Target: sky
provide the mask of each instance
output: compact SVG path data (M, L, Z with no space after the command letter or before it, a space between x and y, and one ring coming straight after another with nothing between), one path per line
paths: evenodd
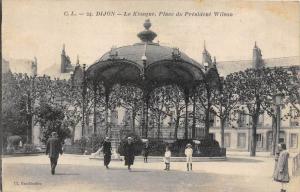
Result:
M55 64L59 65L62 46L64 44L73 64L79 54L80 63L92 64L113 46L117 47L136 43L140 41L137 37L137 33L143 30L144 19L150 18L152 25L151 30L155 31L158 36L154 41L167 46L178 48L197 61L201 61L204 41L208 50L212 56L216 56L217 61L244 60L251 59L254 42L260 47L264 58L299 56L300 39L299 34L300 27L299 2L230 1L223 2L217 1L189 1L147 0L139 1L125 0L121 1L117 0L109 1L90 0L3 0L2 33L3 58L26 59L32 59L35 55L38 60L38 72L40 73ZM85 16L90 12L95 15L97 11L113 11L120 14L137 12L150 13L155 13L157 16L126 16L122 15L108 16ZM211 13L211 16L176 16L177 12L183 13L202 12ZM220 17L213 16L215 12L224 12L233 15ZM167 16L159 15L159 12L175 13L173 16ZM73 10L75 14L84 13L84 15L68 16Z

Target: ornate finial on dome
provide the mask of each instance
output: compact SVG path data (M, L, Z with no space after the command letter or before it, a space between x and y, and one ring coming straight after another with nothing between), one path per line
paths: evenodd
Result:
M145 30L139 33L138 34L137 36L142 40L140 41L147 42L152 42L153 40L157 35L156 33L150 30L151 25L152 25L150 21L150 19L146 19L143 25L145 29Z

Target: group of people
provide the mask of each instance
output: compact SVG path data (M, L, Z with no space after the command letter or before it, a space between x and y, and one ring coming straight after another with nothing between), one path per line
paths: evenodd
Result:
M124 146L124 153L125 165L127 166L128 170L131 170L131 165L133 165L134 161L135 152L135 148L133 142L133 138L128 136L127 141ZM106 137L101 148L100 147L100 151L102 151L104 156L104 165L108 170L109 168L108 166L111 160L111 154L112 156L111 149L112 151L111 143L109 137Z
M58 138L58 134L56 132L52 132L51 137L48 139L47 144L46 151L46 155L49 155L50 161L51 170L51 174L54 175L55 173L55 169L57 165L57 161L59 157L59 154L63 154L62 146L61 143ZM135 149L132 137L127 137L127 141L124 145L124 153L125 167L126 165L129 171L130 171L135 159ZM106 137L99 151L102 151L104 156L104 165L108 170L111 159L112 152L112 149L111 143L109 137ZM187 144L185 151L187 166L187 171L191 170L192 172L192 157L193 151L192 146L191 144ZM171 155L171 151L167 145L166 150L164 156L164 161L166 166L164 170L170 170ZM147 141L143 148L142 155L143 153L144 159L144 163L148 163L148 157L150 149L148 141Z
M286 144L278 144L278 149L275 158L275 166L273 176L274 181L282 183L281 192L286 192L285 185L290 180L288 168L288 162L289 154L286 148ZM60 141L56 132L52 132L51 137L47 140L46 154L49 155L51 168L51 174L54 175L55 173L55 169L57 165L57 161L59 157L59 154L63 155L62 145ZM130 172L131 169L131 165L133 165L135 156L135 149L132 137L128 137L126 142L124 146L124 154L125 164ZM104 165L108 170L109 168L108 166L111 160L112 151L111 143L109 137L106 137L100 150L104 155ZM188 143L185 150L186 159L187 167L187 171L192 171L192 159L193 153L192 144ZM171 152L169 146L166 146L166 150L164 156L165 170L170 170L171 156ZM147 163L148 161L148 157L150 149L148 141L146 143L142 153L144 157L144 162Z
M192 146L189 142L186 146L185 151L186 160L187 166L187 171L192 171L192 159L193 151ZM166 150L164 156L165 167L164 171L165 170L169 171L170 170L171 156L171 152L169 146L166 146Z

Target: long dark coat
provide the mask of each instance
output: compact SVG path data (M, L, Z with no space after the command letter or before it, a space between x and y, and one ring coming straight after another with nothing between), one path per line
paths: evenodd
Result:
M124 146L124 151L125 165L133 165L134 162L135 148L133 143L129 144L130 143L126 143Z
M274 172L273 179L278 182L281 182L285 183L289 182L288 162L289 154L287 150L283 150L285 151L281 151L279 156L276 168Z
M104 165L107 166L108 166L111 160L111 154L112 156L111 149L111 142L104 141L103 143L103 147L104 161Z
M54 137L52 137L48 139L47 144L46 150L46 154L49 154L49 158L57 158L60 156L58 155L63 153L62 148L62 147L61 143L59 139Z
M112 154L111 151L111 142L104 141L103 144L103 153L106 155L111 155Z

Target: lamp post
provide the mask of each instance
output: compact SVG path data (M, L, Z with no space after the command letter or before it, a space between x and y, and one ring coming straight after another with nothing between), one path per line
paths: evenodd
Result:
M282 99L283 95L279 93L277 94L276 94L274 98L275 102L276 110L276 136L275 140L276 146L280 143L279 138L280 140L280 132L281 124L280 126L281 122L281 110L280 106L282 105Z
M206 97L207 103L207 111L205 113L205 138L209 138L209 134L210 120L210 113L211 103L210 99L211 95L211 91L209 83L207 80L207 76L209 64L206 61L204 64L204 76L205 88L207 93Z
M147 131L148 117L148 96L146 84L145 79L146 79L145 72L146 65L147 61L147 59L146 55L143 55L141 59L143 63L142 75L143 85L143 94L142 117L142 136L143 138L147 138L147 134L148 130Z

